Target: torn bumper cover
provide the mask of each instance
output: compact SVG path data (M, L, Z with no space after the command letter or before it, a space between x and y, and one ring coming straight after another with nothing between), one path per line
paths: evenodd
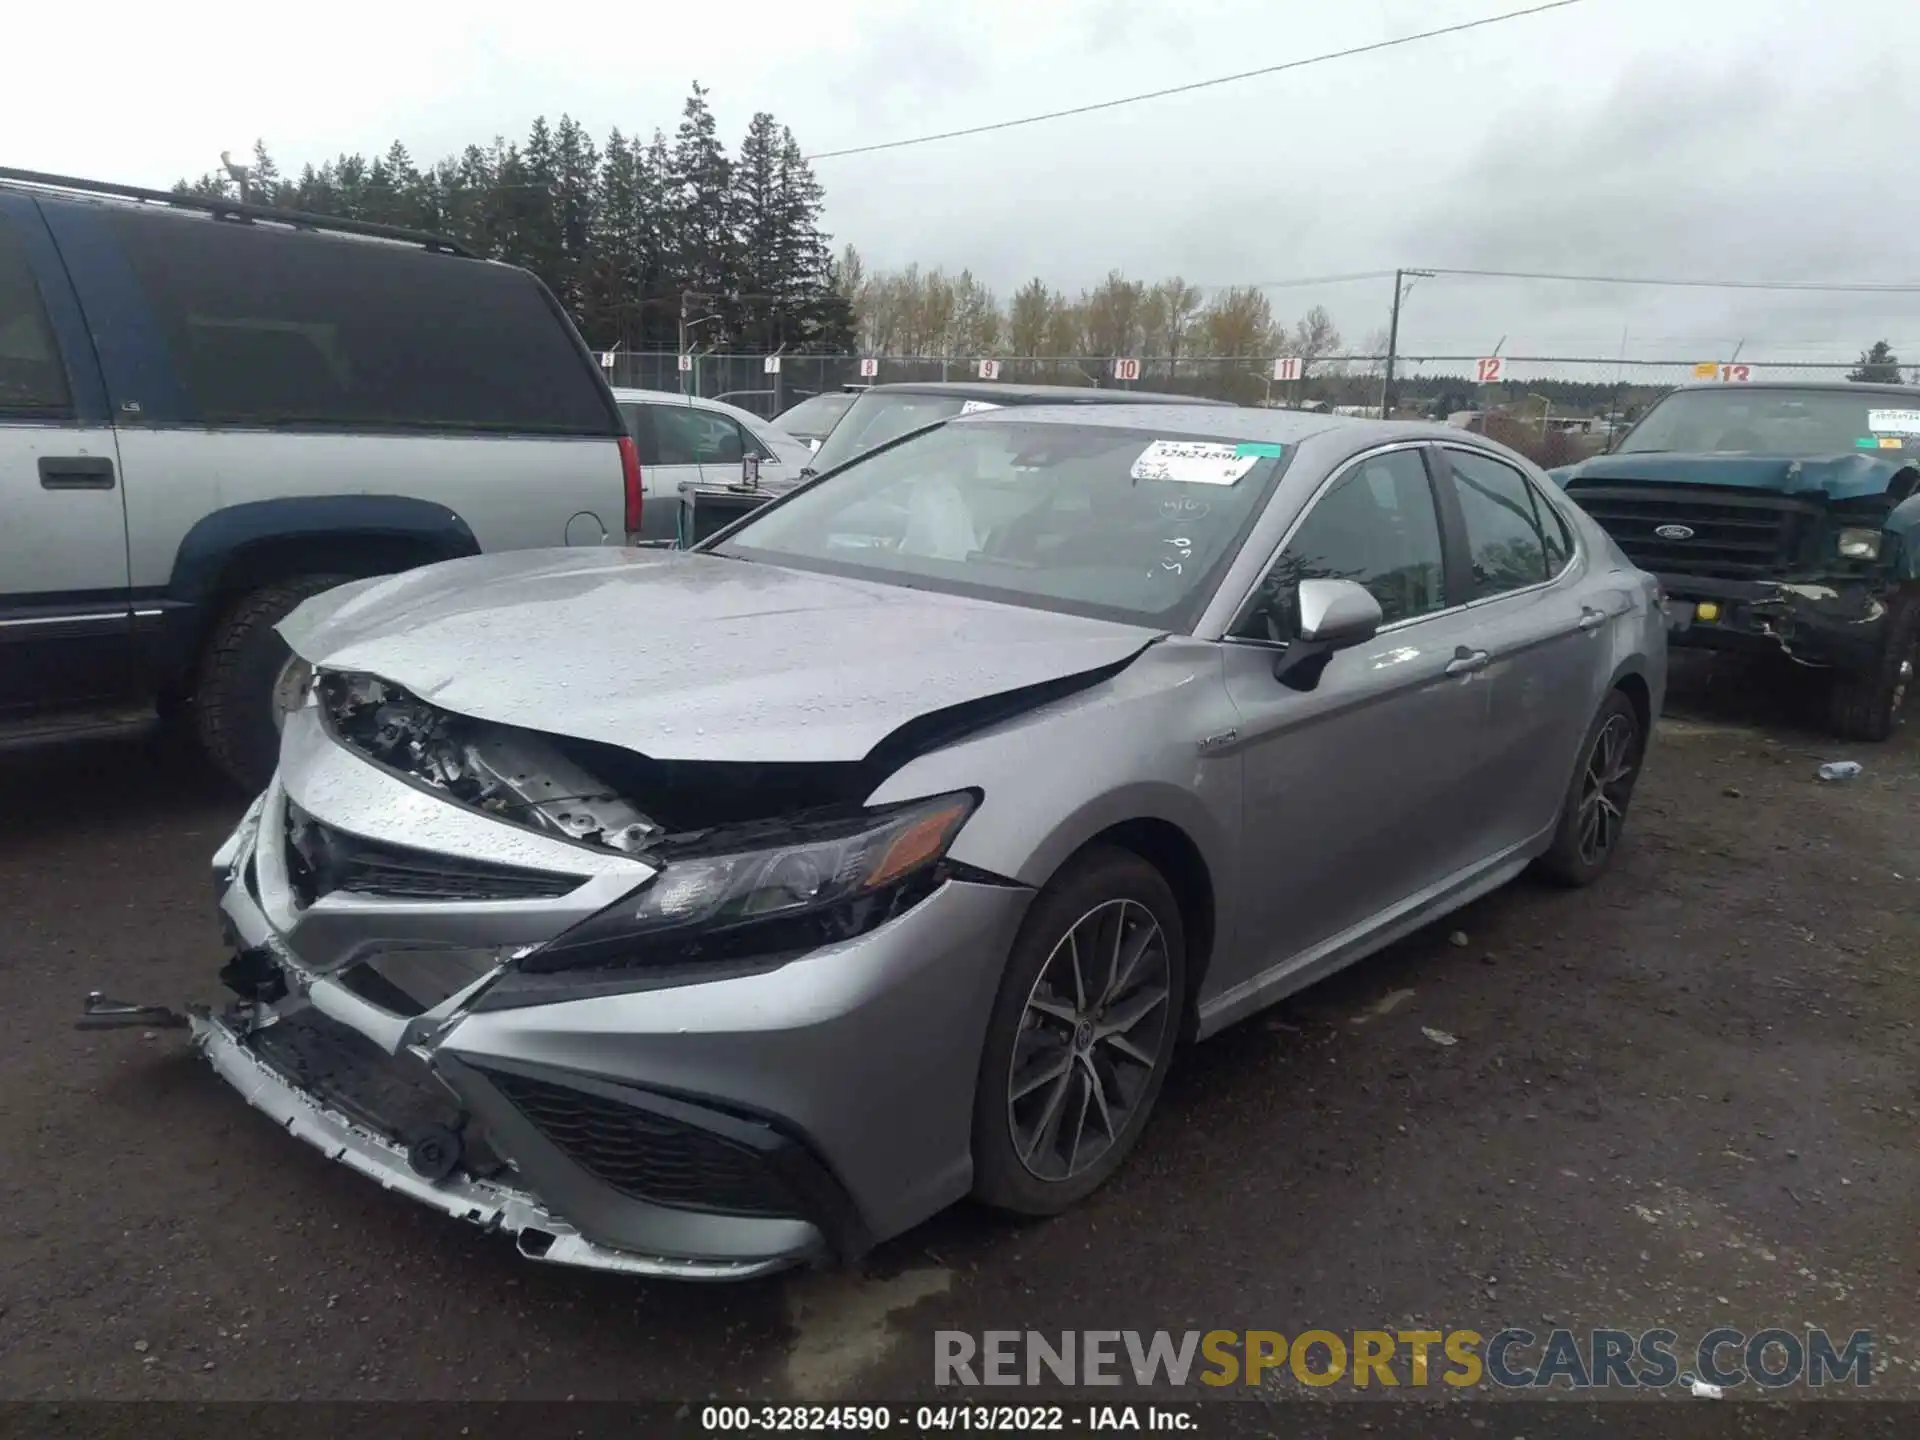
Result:
M311 707L288 717L280 772L213 859L222 923L234 955L221 976L240 999L222 1014L193 1013L193 1044L248 1102L327 1156L443 1213L514 1236L523 1255L546 1262L681 1279L742 1279L803 1263L849 1259L963 1195L970 1184L971 1075L992 992L978 955L1005 953L1027 898L1018 887L947 879L906 913L846 941L751 964L683 968L670 973L524 973L516 962L596 918L659 872L648 856L574 842L446 799L338 742Z
M1889 608L1898 585L1884 578L1824 576L1803 579L1750 581L1662 574L1658 577L1674 615L1673 644L1698 648L1781 654L1805 664L1846 669L1864 668L1875 663L1885 644Z
M199 1012L190 1017L193 1043L221 1077L251 1105L323 1154L392 1190L456 1218L517 1238L521 1254L547 1262L642 1275L702 1279L750 1278L783 1267L785 1259L750 1261L701 1261L637 1255L598 1245L584 1238L528 1194L494 1182L461 1175L430 1181L414 1170L405 1151L392 1140L328 1108L321 1098L299 1089L266 1063L236 1030L209 1013Z

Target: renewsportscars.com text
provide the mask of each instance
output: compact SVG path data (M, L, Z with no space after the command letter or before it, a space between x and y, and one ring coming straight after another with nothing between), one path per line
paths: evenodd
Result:
M1724 1390L1744 1385L1776 1391L1789 1386L1870 1385L1873 1371L1872 1332L1856 1329L1838 1342L1822 1329L1710 1329L1689 1345L1673 1329L1536 1332L1512 1326L1487 1337L1473 1330L1306 1330L1291 1337L1266 1330L1158 1331L935 1331L934 1382L940 1386L1072 1385L1258 1386L1287 1380L1314 1387L1497 1387L1506 1389L1715 1387Z

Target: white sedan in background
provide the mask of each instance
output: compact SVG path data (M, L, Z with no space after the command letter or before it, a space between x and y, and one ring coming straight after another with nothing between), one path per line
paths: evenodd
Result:
M613 393L639 454L642 484L641 540L670 541L676 537L680 489L685 482L718 488L739 482L748 456L758 459L761 483L771 489L788 489L811 459L811 450L804 442L776 430L753 412L719 401L664 391L616 388Z

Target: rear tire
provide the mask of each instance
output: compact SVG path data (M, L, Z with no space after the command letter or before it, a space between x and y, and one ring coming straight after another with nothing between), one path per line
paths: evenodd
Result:
M1837 737L1879 743L1892 737L1900 722L1920 664L1920 595L1910 594L1896 598L1888 618L1886 644L1876 663L1868 669L1834 674L1828 697L1827 722Z
M1645 738L1638 712L1625 694L1614 689L1601 706L1581 746L1552 844L1536 863L1540 873L1560 884L1576 887L1589 885L1607 869L1617 850L1644 754Z
M1163 1085L1178 1040L1185 1002L1184 935L1175 895L1157 868L1129 850L1100 846L1072 861L1034 900L1016 938L990 1018L976 1091L973 1144L975 1198L994 1208L1031 1217L1057 1214L1092 1193L1118 1169L1138 1141Z
M294 656L274 628L304 600L348 581L351 575L327 574L302 576L240 595L216 623L203 651L193 701L194 722L202 748L223 775L250 794L264 789L278 763L280 722L275 703L275 691Z

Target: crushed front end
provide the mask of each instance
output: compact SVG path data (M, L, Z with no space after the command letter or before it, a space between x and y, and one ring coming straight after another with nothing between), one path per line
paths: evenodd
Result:
M1026 892L954 874L942 861L973 797L951 797L877 814L832 802L841 775L727 777L634 771L657 788L646 814L559 738L451 716L374 677L322 673L285 730L280 771L213 859L233 1003L191 1014L192 1043L248 1102L333 1159L444 1213L515 1237L522 1255L552 1263L692 1279L746 1278L800 1263L845 1260L959 1197L970 1180L967 1118L994 957L1010 944ZM718 818L701 829L683 823L694 811Z
M1890 494L1834 500L1817 490L1678 483L1661 478L1577 473L1566 482L1567 493L1600 523L1631 561L1658 576L1676 619L1673 642L1680 646L1784 655L1804 665L1850 671L1870 669L1886 651L1894 611L1916 588L1909 530L1892 516L1904 495ZM1631 468L1630 457L1610 457L1612 471Z

